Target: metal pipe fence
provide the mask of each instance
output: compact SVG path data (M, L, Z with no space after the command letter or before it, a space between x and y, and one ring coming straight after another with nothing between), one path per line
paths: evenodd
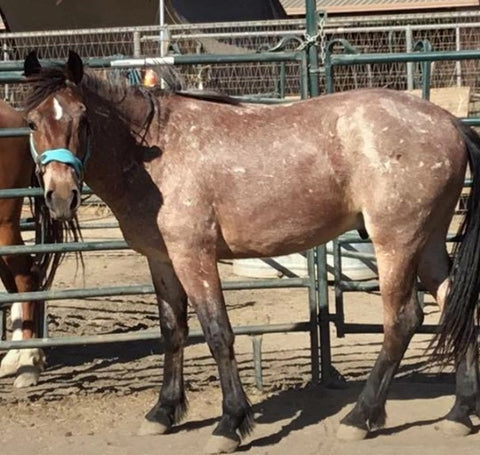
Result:
M161 50L168 47L169 55L197 54L222 54L239 55L274 49L282 42L283 50L290 52L303 45L307 33L305 20L286 20L282 21L258 21L241 23L189 24L159 26L129 27L0 34L0 50L3 60L21 60L30 49L38 49L43 58L65 58L69 49L75 50L83 57L120 57L127 58L164 55ZM464 50L480 48L480 12L426 15L394 15L373 17L327 18L324 28L326 40L347 39L362 53L384 53L411 52L416 41L428 39L436 50ZM232 63L198 61L181 67L180 71L188 86L218 91L230 95L254 95L273 98L288 96L299 97L301 93L299 67L289 62L282 64L253 61ZM346 90L364 86L412 89L420 84L418 70L412 62L396 62L392 64L375 62L365 66L340 67L337 76L337 90ZM432 88L450 86L469 85L475 94L479 94L478 64L467 61L437 61L432 71ZM12 104L21 105L24 89L7 78L2 79L8 83L0 94ZM162 43L160 36L166 37ZM321 82L320 91L324 89Z

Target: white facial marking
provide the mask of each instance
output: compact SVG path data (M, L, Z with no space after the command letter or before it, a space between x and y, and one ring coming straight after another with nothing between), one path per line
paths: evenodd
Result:
M63 109L56 97L54 97L53 100L54 112L54 116L55 120L59 120L62 118L63 114Z

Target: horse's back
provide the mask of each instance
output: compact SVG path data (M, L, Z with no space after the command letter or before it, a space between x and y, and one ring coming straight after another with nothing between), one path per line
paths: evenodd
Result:
M457 197L465 171L466 157L463 143L452 116L437 106L412 96L392 91L371 89L335 94L277 107L235 106L209 104L207 112L198 100L190 100L184 105L176 126L179 142L172 141L169 145L177 148L168 172L163 174L162 192L175 202L172 212L188 216L203 210L214 214L227 250L233 255L243 256L280 254L303 249L326 241L348 229L364 227L364 217L391 225L404 223L404 219L428 217L445 197Z

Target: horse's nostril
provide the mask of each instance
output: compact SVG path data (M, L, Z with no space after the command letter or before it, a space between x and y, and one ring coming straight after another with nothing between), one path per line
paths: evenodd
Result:
M77 190L72 190L73 195L70 207L74 211L77 207L79 203L79 191Z
M47 203L51 203L53 195L53 190L49 190L45 192L45 199Z

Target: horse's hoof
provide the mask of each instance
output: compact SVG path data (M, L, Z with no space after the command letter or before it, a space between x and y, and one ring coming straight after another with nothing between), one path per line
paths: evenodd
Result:
M166 433L170 429L168 426L161 423L152 421L145 419L142 424L137 433L137 435L141 436L152 435L161 435Z
M443 420L439 426L442 432L450 436L461 437L466 436L472 432L472 427L462 423L456 421L450 420Z
M16 374L17 366L19 366L15 363L4 363L2 362L0 366L0 378L8 377L13 376Z
M344 424L340 424L340 425L337 431L337 438L346 441L357 441L362 440L366 438L368 434L368 430L348 425Z
M224 436L220 436L212 435L205 448L204 453L207 454L213 454L230 453L234 452L240 444L240 439L238 438L234 439L228 438Z
M18 369L16 378L13 384L15 388L24 388L34 386L38 384L40 374L41 370L40 370L35 366L23 366Z
M20 355L19 350L9 350L2 360L0 364L0 378L12 376L16 374L17 369L19 366L19 361Z

